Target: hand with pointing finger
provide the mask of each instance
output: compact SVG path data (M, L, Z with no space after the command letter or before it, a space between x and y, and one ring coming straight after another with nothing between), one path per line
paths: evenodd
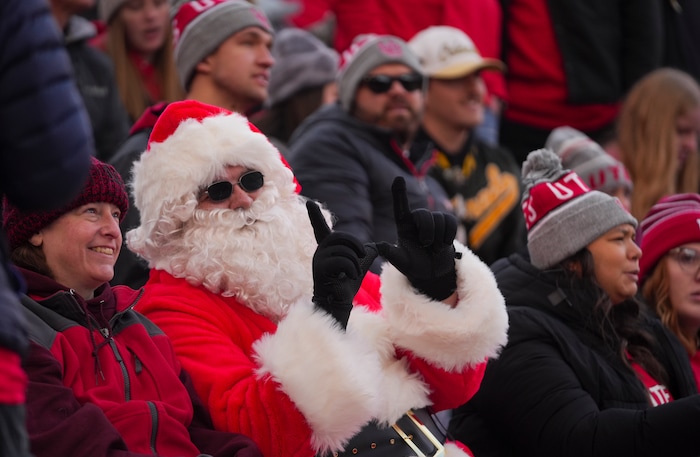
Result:
M364 245L353 235L343 232L333 232L328 226L318 205L310 200L305 203L318 245L313 258L313 272L314 286L313 301L315 305L335 318L342 328L346 328L352 306L353 299L360 287L365 275L378 253L373 244Z
M397 268L418 291L438 301L445 300L456 291L456 279L455 258L457 257L453 243L457 229L457 220L453 215L441 212L433 212L422 208L411 211L408 203L405 180L401 177L397 177L392 184L392 192L398 239L396 246L382 241L376 245L380 255Z

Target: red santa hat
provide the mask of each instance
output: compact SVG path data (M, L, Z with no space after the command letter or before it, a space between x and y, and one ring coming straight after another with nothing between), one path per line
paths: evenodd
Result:
M138 229L149 234L164 215L184 221L191 217L199 192L224 172L226 166L240 166L262 172L265 178L263 189L274 190L279 198L295 196L300 189L286 161L264 135L243 116L225 109L192 100L170 103L159 117L150 136L147 149L134 164L132 187L136 207L140 210L142 225Z

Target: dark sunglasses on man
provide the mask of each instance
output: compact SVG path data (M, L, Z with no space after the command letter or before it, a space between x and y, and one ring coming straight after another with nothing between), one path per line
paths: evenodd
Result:
M398 81L405 90L410 92L418 90L422 88L424 80L423 75L416 73L409 73L396 76L391 76L379 74L366 76L361 80L361 84L367 87L371 91L376 94L380 94L388 92L395 81Z
M249 171L242 174L237 182L233 183L229 181L217 181L208 186L202 194L202 197L208 196L209 199L213 202L220 202L229 198L233 192L234 186L239 185L245 192L250 193L259 190L264 185L264 175L258 171Z

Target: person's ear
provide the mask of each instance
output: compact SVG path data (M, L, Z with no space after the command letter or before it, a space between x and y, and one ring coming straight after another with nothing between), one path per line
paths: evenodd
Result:
M40 247L43 243L43 236L40 231L39 233L34 234L29 240L30 244L31 244L36 247Z
M213 64L213 60L215 59L214 55L210 54L210 55L206 57L195 65L195 73L210 74L212 70Z

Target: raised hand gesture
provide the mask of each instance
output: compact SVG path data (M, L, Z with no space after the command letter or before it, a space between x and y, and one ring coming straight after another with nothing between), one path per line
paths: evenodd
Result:
M385 242L377 243L379 254L397 268L419 292L439 301L444 300L453 294L456 289L455 249L453 243L457 228L457 219L451 214L440 212L432 212L426 209L410 210L406 190L406 185L403 177L396 177L392 185L393 206L398 238L397 244L393 245Z
M348 233L331 231L324 218L318 205L312 201L307 201L306 206L318 245L313 258L313 271L314 287L313 300L314 304L335 318L342 328L346 328L352 306L352 301L360 287L365 275L378 253L373 244L364 245L355 237Z

